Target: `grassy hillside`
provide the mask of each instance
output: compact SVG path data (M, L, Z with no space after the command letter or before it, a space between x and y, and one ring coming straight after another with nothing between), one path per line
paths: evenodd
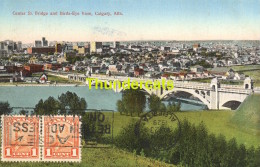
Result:
M253 146L257 147L260 146L260 136L259 131L255 130L248 131L248 129L241 128L236 124L235 124L231 121L236 112L237 111L191 111L187 112L180 112L176 113L177 117L181 120L187 119L188 121L197 125L202 122L204 122L209 132L217 135L222 134L229 140L233 138L237 138L236 139L239 144L245 144L245 146L249 148L249 147ZM114 136L116 136L123 126L127 125L131 120L132 119L140 119L136 117L125 116L121 115L118 113L114 113ZM166 123L172 123L168 120L169 119L162 116L157 116L159 117L153 118L148 122L147 126L149 127L153 125L154 121L162 120L169 121ZM251 108L254 108L253 105ZM247 109L251 109L249 108L246 107ZM110 114L112 113L108 113L106 114ZM173 124L176 125L176 123ZM258 99L259 101L259 96Z
M190 111L188 112L180 112L176 113L177 117L181 120L187 119L188 121L197 125L203 122L206 126L210 134L211 133L212 133L216 135L222 134L229 140L233 138L237 138L236 139L239 144L244 144L248 148L252 146L256 147L260 146L260 134L255 131L248 131L247 129L243 129L238 126L237 125L232 123L231 120L235 114L235 112L233 111ZM149 122L149 126L153 125L153 121L156 118L152 118ZM157 117L156 120L167 120L166 118L162 117Z
M244 144L248 148L252 146L256 147L260 146L260 134L258 130L250 129L241 128L241 127L231 121L233 117L238 111L231 111L196 111L178 112L176 113L177 117L181 120L187 119L188 121L197 125L202 122L204 122L209 132L217 135L222 134L229 140L235 137L239 144ZM126 126L132 119L140 119L137 117L133 117L121 115L118 113L114 113L114 126L113 133L115 137L125 125ZM160 121L164 120L171 124L168 118L166 118L164 116L160 116L153 118L145 125L149 127L154 126L154 120L158 121L159 119ZM247 107L247 101L240 109L250 110L254 111L255 107L250 104L256 102L250 102L249 107ZM106 115L112 122L112 113L106 113ZM259 96L255 97L254 96L254 100L259 100ZM173 122L174 126L176 126L176 122Z
M256 131L259 135L260 133L260 104L259 106L260 98L260 94L252 94L254 95L250 95L241 105L232 118L232 122L239 127L244 129L247 130Z
M72 166L85 167L134 167L138 166L142 167L143 166L159 166L163 167L174 166L168 164L151 159L135 155L118 149L112 148L100 149L102 148L83 148L82 153L82 162L80 163L42 163L44 162L38 163L20 163L22 162L17 163L11 162L13 163L6 163L0 162L0 166L11 167L44 167L42 166L55 167L59 166L66 167Z

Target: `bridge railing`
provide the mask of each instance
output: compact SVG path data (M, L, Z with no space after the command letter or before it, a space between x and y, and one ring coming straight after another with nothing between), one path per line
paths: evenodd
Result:
M202 83L186 81L174 81L173 79L174 87L181 88L193 89L206 90L211 90L210 84L208 83ZM130 79L130 82L135 81L141 82L142 81L143 83L149 80L153 82L156 80L161 82L162 84L162 79L146 79L142 78L128 77L116 76L112 77L106 76L94 76L96 75L89 77L91 78L95 78L99 80L118 80L122 82L126 80ZM247 90L242 87L244 86L238 85L231 85L221 84L221 89L220 87L219 91L231 92L238 93L245 93L247 94L252 92L252 90ZM68 77L72 76L81 77L88 77L83 74L69 74ZM253 90L260 91L260 88L257 88ZM165 80L166 84L168 80L166 78Z
M174 87L179 88L184 88L193 89L206 90L210 90L211 89L210 86L206 86L194 85L180 84L174 84Z
M252 90L240 89L233 89L219 88L218 91L225 92L235 93L244 94L248 94L252 93Z
M221 87L226 88L234 88L243 89L243 85L233 85L221 84Z

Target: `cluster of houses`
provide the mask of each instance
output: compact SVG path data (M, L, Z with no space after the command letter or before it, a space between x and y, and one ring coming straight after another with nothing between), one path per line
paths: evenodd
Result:
M99 42L90 43L89 45L85 44L89 50L80 51L81 46L68 47L73 44L64 43L66 44L55 43L54 49L55 53L51 54L47 53L22 53L14 55L10 55L2 57L0 55L0 82L5 82L10 81L14 82L19 81L26 81L26 78L30 78L33 73L53 72L74 73L83 73L86 75L97 74L149 78L166 78L176 80L189 80L218 77L223 79L234 80L243 80L246 75L234 71L229 66L237 65L260 64L260 46L246 45L240 45L232 43L223 42L223 43L218 42L184 43L174 41L162 42L153 42L147 42L121 43L115 42L113 46ZM76 59L72 63L69 58ZM44 49L38 49L38 52Z

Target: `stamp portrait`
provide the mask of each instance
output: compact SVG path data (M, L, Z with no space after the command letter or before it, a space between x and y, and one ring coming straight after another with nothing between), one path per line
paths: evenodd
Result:
M4 161L39 161L40 159L39 140L40 142L40 121L39 117L33 116L29 117L23 116L8 116L4 115L3 117L2 115L2 153L1 160Z
M81 160L81 142L80 127L81 125L79 117L67 116L44 116L43 119L43 138L44 142L43 151L43 161L61 161L80 162Z

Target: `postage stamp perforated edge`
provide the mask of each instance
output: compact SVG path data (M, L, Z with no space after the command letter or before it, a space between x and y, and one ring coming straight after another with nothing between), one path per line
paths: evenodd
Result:
M42 148L41 146L42 160L44 162L81 162L82 158L81 157L82 153L80 152L82 151L81 148L82 147L81 144L81 118L80 116L66 115L67 116L63 115L57 115L53 116L42 116L42 121L41 119L42 123L42 134L41 132L42 136L41 135L42 139ZM78 117L79 121L79 159L46 159L44 156L44 150L45 146L44 143L45 135L44 137L45 133L44 135L45 125L44 127L45 118L47 118L48 117L52 118L65 117L72 117L72 118L74 117Z
M16 158L5 158L3 157L4 153L3 145L4 143L4 123L3 125L4 121L4 118L7 117L28 117L24 115L1 115L1 141L0 139L1 143L1 161L4 162L40 162L41 158L41 151L39 148L39 158L36 159L24 158L25 159L19 158L20 159ZM38 119L39 117L39 122L38 126L39 128L39 132L41 131L41 125L40 127L41 123L40 125L41 120L39 116ZM40 146L41 133L39 133L39 146ZM35 117L37 116L32 116ZM29 117L31 117L30 115Z

